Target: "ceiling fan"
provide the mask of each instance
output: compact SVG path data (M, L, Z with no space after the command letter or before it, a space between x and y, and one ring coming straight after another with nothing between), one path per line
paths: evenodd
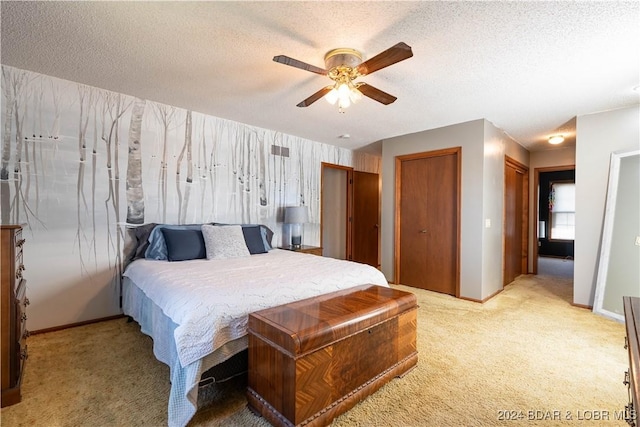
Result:
M354 82L358 77L365 76L388 66L409 58L413 56L411 47L401 42L367 60L362 63L362 55L359 51L349 48L338 48L327 52L324 58L325 64L325 69L317 67L284 55L274 56L273 61L322 75L327 75L334 83L326 86L299 103L297 107L307 107L324 96L332 105L338 103L339 111L343 112L352 103L360 99L363 95L386 105L393 103L398 98L363 82Z

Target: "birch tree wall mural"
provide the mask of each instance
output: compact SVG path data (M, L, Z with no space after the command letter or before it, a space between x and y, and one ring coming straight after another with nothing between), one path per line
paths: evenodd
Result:
M357 163L358 170L379 172L381 160L377 157L235 122L2 65L2 152L0 168L0 202L2 223L24 223L26 275L30 302L29 328L37 330L121 314L119 299L126 230L144 223L193 223L212 222L265 224L275 232L274 244L282 244L282 207L303 204L309 206L310 223L305 225L305 242L319 244L320 174L322 162L351 166ZM289 148L289 157L271 155L272 145Z

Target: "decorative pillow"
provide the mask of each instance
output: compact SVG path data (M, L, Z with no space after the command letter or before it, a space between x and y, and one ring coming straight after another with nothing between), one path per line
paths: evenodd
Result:
M141 258L145 258L145 253L149 245L149 241L148 241L151 231L159 224L153 223L149 223L147 224L141 225L135 228L135 237L137 240L137 247L134 255L133 260Z
M272 240L274 233L270 228L265 225L259 225L263 240L265 244L265 249L268 251L272 249L273 249Z
M259 254L269 252L265 247L260 227L256 225L257 226L243 226L242 230L244 237L245 242L250 254Z
M250 254L245 241L241 226L222 226L202 225L202 232L206 249L206 259L220 259L249 256Z
M175 225L163 224L159 224L150 232L148 239L149 244L145 252L145 258L159 260L168 260L168 255L167 246L162 231L163 229L184 230L201 230L202 224Z
M265 225L261 224L236 224L218 223L214 222L213 225L222 226L235 225L239 225L244 228L249 227L260 227L260 230L265 250L268 251L273 249L272 240L274 233L270 228Z
M169 261L180 261L196 259L202 259L206 257L206 250L202 232L201 230L183 229L172 229L165 228L161 229L166 243Z

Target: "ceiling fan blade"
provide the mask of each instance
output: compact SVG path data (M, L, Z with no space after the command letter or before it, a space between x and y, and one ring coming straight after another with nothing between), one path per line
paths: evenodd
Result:
M326 75L327 71L323 69L306 63L283 55L277 55L279 56L274 56L273 61L283 64L298 68L318 74L322 75Z
M297 107L306 107L310 105L327 94L329 92L332 90L333 86L328 86L321 89L298 104L297 103Z
M368 97L385 105L391 104L397 99L396 97L365 83L360 83L357 88L362 94Z
M357 68L359 74L363 76L369 74L393 64L409 58L413 56L411 47L403 42L401 42L360 64Z

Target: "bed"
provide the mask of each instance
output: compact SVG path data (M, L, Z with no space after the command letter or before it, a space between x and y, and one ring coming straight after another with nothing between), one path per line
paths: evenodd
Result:
M138 234L133 260L127 266L123 274L123 312L139 323L142 332L153 338L153 350L156 358L170 367L171 385L168 408L168 425L172 426L185 426L197 411L198 386L204 374L212 372L246 352L248 314L255 311L322 294L369 283L388 286L386 279L380 271L368 265L273 248L268 228L257 225L230 225L195 224L184 226L156 225L148 226ZM247 363L241 357L237 363ZM223 252L216 254L215 246Z

